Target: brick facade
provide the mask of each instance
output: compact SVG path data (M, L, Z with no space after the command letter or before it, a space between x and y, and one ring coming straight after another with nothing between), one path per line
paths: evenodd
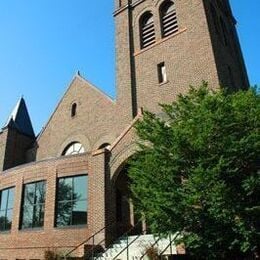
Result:
M81 174L88 174L91 187L92 177L89 170L90 166L90 154L85 155L68 157L64 158L52 159L36 163L31 163L24 166L20 166L10 170L5 171L0 177L0 190L9 187L15 187L15 192L14 196L15 200L13 211L13 218L12 227L10 232L1 233L0 255L1 259L27 259L28 256L32 259L42 259L44 250L51 248L55 248L64 251L71 249L81 242L92 233L96 226L91 215L89 217L89 226L73 229L54 228L56 187L56 181L58 177L71 176ZM47 186L45 207L44 228L33 230L22 230L20 227L20 218L22 195L23 185L28 183L45 180ZM93 193L89 193L89 200L95 202L95 198L91 197ZM104 186L99 187L95 183L95 189L100 189ZM90 202L89 211L92 211Z
M0 259L43 259L44 251L50 248L65 254L106 225L110 227L100 232L95 243L103 240L107 243L117 235L116 227L109 226L117 221L116 187L118 178L127 161L137 150L134 124L141 116L140 107L159 113L158 103L165 103L173 101L179 93L185 93L190 85L199 85L203 79L208 81L213 88L219 88L220 84L238 89L248 87L248 80L235 28L235 21L232 15L228 0L218 1L224 5L218 5L216 0L175 0L175 5L178 23L178 32L164 38L161 36L160 7L165 0L116 0L115 5L116 49L117 97L114 101L80 76L76 75L44 128L37 138L26 136L16 129L8 126L0 132L0 191L11 187L15 188L12 226L10 231L0 233ZM87 225L62 228L55 227L55 221L58 177L77 176L82 174L88 175L88 220ZM24 184L46 180L46 192L44 226L39 229L22 230L20 226L23 190ZM142 50L140 43L140 18L146 10L153 14L155 33L155 43ZM218 18L222 17L227 29L233 36L228 38L228 45L223 44L223 35L218 35L215 30L215 24L212 16L210 4L214 6ZM62 156L65 148L73 142L80 142L86 151L82 154ZM166 65L167 81L162 84L158 83L157 65L162 62ZM80 256L84 251L84 244L73 253ZM76 114L72 115L72 104L76 104ZM105 149L103 144L110 144Z

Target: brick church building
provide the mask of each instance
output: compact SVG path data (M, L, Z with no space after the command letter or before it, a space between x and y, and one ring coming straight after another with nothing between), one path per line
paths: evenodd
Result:
M24 99L19 100L7 122L0 131L0 259L43 259L44 251L51 248L64 254L76 248L74 254L83 255L82 250L92 243L86 240L96 233L94 244L98 244L104 240L106 244L135 225L136 221L129 193L126 162L136 151L134 124L141 116L142 108L160 114L158 103L168 103L173 101L179 93L185 93L190 85L199 85L203 80L208 81L210 85L217 88L221 85L230 88L241 89L250 87L235 27L236 23L228 0L115 0L116 74L117 98L113 100L77 73L72 80L66 92L43 129L36 137Z

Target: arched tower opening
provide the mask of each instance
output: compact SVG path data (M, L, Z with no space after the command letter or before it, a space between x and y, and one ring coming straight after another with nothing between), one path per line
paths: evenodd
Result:
M115 178L114 183L114 195L115 211L116 231L119 236L125 233L130 231L130 235L136 234L140 234L144 231L143 223L141 219L141 216L137 214L134 205L133 201L130 187L131 181L128 175L129 164L126 161L119 169L116 174L114 178Z

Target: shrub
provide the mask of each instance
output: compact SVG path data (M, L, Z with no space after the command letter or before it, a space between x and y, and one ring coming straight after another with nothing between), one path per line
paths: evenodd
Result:
M147 257L151 260L159 260L160 258L160 253L158 248L153 246L148 246L146 247L144 252Z

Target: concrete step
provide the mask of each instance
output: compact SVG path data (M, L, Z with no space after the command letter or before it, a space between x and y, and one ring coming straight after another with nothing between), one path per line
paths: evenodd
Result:
M160 252L164 251L166 247L170 244L170 242L169 238L163 238L159 239L159 237L156 237L152 235L143 235L139 236L129 236L127 240L127 238L122 238L114 243L114 244L103 253L97 254L95 258L95 260L101 260L105 259L108 260L112 260L114 259L123 260L127 259L127 252L126 248L128 244L128 255L130 260L138 260L143 255L147 248L151 247L154 243L158 240L157 244L153 247L158 248L159 252ZM163 253L168 256L171 252L176 255L176 248L173 244L172 246L172 250L169 248Z

